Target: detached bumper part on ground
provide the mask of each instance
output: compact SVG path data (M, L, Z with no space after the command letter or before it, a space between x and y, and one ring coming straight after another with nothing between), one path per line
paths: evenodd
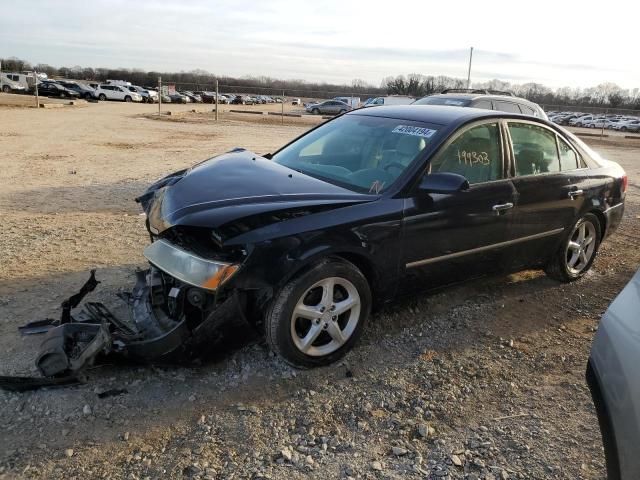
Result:
M21 328L30 334L47 332L36 360L36 366L44 378L12 377L0 377L0 388L17 391L76 383L78 375L87 368L93 365L100 356L113 355L137 361L177 361L193 358L214 345L224 325L244 322L240 308L241 296L232 295L222 301L197 323L183 314L177 303L182 295L180 286L167 287L166 275L153 266L149 270L137 272L137 281L131 293L120 297L128 304L129 318L125 320L114 316L102 303L86 302L83 309L75 316L70 313L87 294L94 290L98 283L95 278L95 271L91 271L91 276L78 293L63 302L63 311L59 322L38 321ZM177 315L173 318L164 311L168 309ZM174 286L180 282L176 278Z

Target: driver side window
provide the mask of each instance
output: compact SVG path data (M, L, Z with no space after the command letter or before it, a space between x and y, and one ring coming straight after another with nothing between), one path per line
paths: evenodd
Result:
M430 163L429 173L443 172L454 173L464 176L472 184L502 179L502 158L498 123L486 123L470 128L457 136L450 144L436 154Z

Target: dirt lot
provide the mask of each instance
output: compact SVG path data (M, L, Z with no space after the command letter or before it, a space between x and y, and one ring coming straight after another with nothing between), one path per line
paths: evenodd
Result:
M85 386L15 395L0 391L0 478L108 479L179 478L240 479L354 478L597 479L606 476L597 422L584 379L585 363L599 316L640 263L640 142L618 137L587 141L604 155L623 164L630 178L625 221L619 232L605 243L591 273L572 285L560 285L536 271L485 279L405 302L377 313L358 347L341 364L313 371L293 371L255 342L224 353L218 360L192 367L109 365L93 369ZM240 145L265 154L322 120L312 117L285 120L224 112L216 125L210 107L172 106L172 117L152 118L157 106L101 103L51 109L0 107L0 215L3 225L0 241L0 374L35 374L33 362L40 338L18 336L17 327L27 321L57 314L60 302L80 286L94 267L103 283L90 299L116 306L115 292L130 289L136 267L145 266L141 252L147 242L142 217L133 199L155 178ZM128 393L100 400L96 393L123 387Z

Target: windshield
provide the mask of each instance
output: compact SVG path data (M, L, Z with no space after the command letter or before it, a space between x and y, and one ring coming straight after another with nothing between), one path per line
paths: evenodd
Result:
M381 193L392 185L395 181L420 155L435 137L440 125L397 119L360 115L346 115L327 123L312 131L273 155L273 161L310 176L360 192L373 193Z
M415 105L438 105L461 106L467 106L471 103L471 99L458 98L454 98L439 96L428 96L418 100L413 103Z

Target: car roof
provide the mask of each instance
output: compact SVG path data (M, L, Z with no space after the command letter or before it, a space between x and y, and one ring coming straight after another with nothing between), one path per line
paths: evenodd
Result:
M445 125L464 123L475 119L486 118L505 117L524 118L528 119L537 118L526 115L512 114L505 112L467 107L432 105L400 105L396 106L376 106L356 110L348 113L348 115L360 115L385 117Z
M510 95L475 93L443 93L439 94L426 95L428 97L444 97L454 99L459 99L472 100L480 98L484 99L488 99L505 101L509 101L517 103L519 102L536 105L535 103L521 97Z

